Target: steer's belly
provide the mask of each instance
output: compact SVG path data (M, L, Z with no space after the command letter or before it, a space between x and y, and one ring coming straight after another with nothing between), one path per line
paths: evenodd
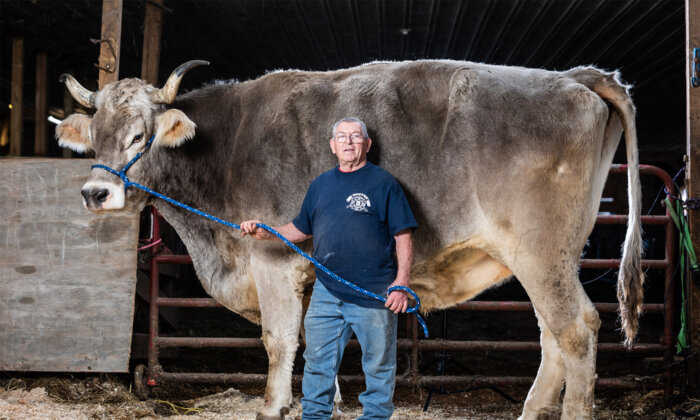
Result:
M422 311L427 311L449 307L472 298L484 290L511 276L512 272L501 263L482 250L474 247L469 240L461 243L450 245L442 250L432 258L416 264L412 272L411 287L421 298Z

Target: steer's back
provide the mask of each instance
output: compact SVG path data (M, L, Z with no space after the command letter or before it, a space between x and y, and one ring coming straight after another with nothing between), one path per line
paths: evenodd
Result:
M373 140L370 159L396 176L411 199L422 229L417 230L419 255L426 256L440 247L470 237L486 215L490 218L511 216L509 202L527 212L536 211L527 204L580 184L590 184L592 166L601 164L598 153L609 114L606 105L594 92L560 72L450 61L420 61L401 63L376 63L334 72L278 72L240 85L242 114L236 142L250 146L259 170L247 171L247 176L259 183L263 178L271 185L282 209L281 220L287 220L295 214L310 179L337 164L328 144L332 124L342 117L355 116L366 122ZM579 201L586 191L580 191Z

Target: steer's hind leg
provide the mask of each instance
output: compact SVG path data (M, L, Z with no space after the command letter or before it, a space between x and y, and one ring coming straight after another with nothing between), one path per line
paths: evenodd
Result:
M333 407L332 420L342 420L342 412L340 409L340 405L342 405L342 399L339 386L338 379L337 375L335 379L336 391L334 397L333 403Z
M538 314L540 321L546 327L543 331L543 345L549 348L547 357L543 358L540 370L530 393L534 398L530 398L524 409L522 418L536 418L541 415L545 417L549 414L549 409L561 386L560 371L552 362L551 351L552 344L546 333L547 328L558 346L565 372L566 388L561 415L561 419L591 419L593 412L594 385L596 377L595 368L597 333L600 323L597 312L585 293L577 275L577 258L563 258L559 261L549 258L530 262L516 274L526 290Z
M565 376L565 369L558 345L552 333L540 317L536 312L541 333L542 360L537 375L536 379L531 388L525 401L522 418L538 418L536 419L549 418L558 419L561 414L560 398L561 390L564 384Z

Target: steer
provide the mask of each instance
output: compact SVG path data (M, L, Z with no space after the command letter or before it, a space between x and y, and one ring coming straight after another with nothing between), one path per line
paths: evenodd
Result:
M331 72L281 71L240 83L214 83L177 97L178 84L188 69L207 62L191 61L177 68L160 90L135 77L114 82L93 93L68 76L63 77L74 98L86 107L96 108L95 116L73 114L56 127L59 144L79 152L94 150L96 163L119 170L143 149L151 135L154 145L128 170L129 179L232 222L256 216L275 226L294 218L311 179L336 164L327 142L333 122L349 115L365 120L377 147L369 158L396 176L405 190L420 226L415 233L415 261L410 284L421 298L424 312L454 306L511 277L516 277L532 301L541 331L542 362L520 418L559 415L566 419L592 417L597 333L600 323L598 313L584 291L578 276L579 257L595 222L600 198L613 157L624 130L628 164L629 219L618 282L621 320L627 346L634 341L643 297L641 264L640 191L634 109L628 90L616 74L586 66L561 72L447 60L379 62ZM125 189L122 179L100 168L93 168L81 192L90 211L137 210L153 204L181 237L190 252L196 272L207 293L227 308L262 326L262 336L269 359L267 387L259 418L282 418L292 402L291 375L302 319L302 299L305 288L315 280L311 265L279 242L262 243L242 240L237 232L188 212L134 188ZM560 391L565 383L565 396L560 404Z

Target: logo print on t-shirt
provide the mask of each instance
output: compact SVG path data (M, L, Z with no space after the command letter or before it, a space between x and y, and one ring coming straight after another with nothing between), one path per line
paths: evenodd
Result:
M365 194L361 193L355 193L351 195L345 200L349 203L346 207L359 212L368 212L367 208L371 206L369 198Z

